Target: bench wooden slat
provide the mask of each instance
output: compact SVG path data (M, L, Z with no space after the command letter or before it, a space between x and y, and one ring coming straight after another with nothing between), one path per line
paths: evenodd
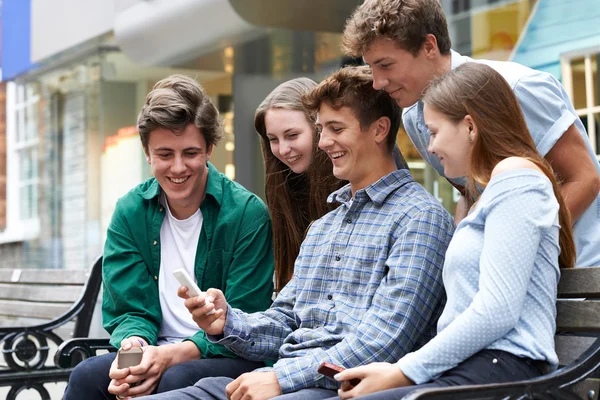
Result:
M568 365L574 361L586 350L593 344L596 339L595 337L563 335L555 335L555 343L556 351L559 361L559 365Z
M566 269L561 269L561 277L558 288L559 297L568 298L568 297L583 298L600 298L600 267L576 267L578 268Z
M46 323L50 321L50 319L28 318L18 317L14 317L2 316L0 319L0 327L13 327L18 326L22 327L35 326L41 324ZM73 337L73 334L75 325L75 321L70 321L63 325L53 331L55 333L64 340L67 340Z
M16 284L0 283L0 299L19 300L41 302L47 302L58 303L62 302L73 303L78 299L82 292L82 286L62 286L40 285Z
M20 276L18 282L23 283L61 284L70 285L82 285L86 282L89 271L85 270L72 270L50 269L21 269ZM0 269L0 282L9 283L14 283L12 279L15 269Z
M51 304L20 301L8 300L0 300L0 319L3 316L29 317L33 318L52 319L69 310L72 304Z
M557 331L577 332L579 331L594 332L600 332L600 301L592 300L579 300L559 299L557 302Z

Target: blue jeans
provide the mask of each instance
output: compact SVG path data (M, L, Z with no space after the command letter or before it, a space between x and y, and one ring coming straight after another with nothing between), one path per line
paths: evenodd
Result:
M175 365L164 372L154 393L161 393L194 385L199 380L206 377L225 377L236 378L242 374L266 366L261 362L255 362L242 359L220 358L210 359L206 358ZM107 389L110 383L109 373L110 367L117 353L110 353L89 358L78 364L70 376L63 400L114 400L115 396L108 393Z
M194 386L190 386L176 391L148 396L139 397L135 400L223 400L228 400L225 389L227 385L233 381L233 379L224 377L213 377L199 380ZM336 390L332 390L314 387L316 388L310 388L302 389L292 393L284 394L273 398L270 400L320 400L328 398L336 394Z

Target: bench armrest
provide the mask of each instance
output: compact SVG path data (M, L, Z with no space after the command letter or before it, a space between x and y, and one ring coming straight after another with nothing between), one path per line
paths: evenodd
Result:
M465 400L498 398L509 399L523 399L546 398L540 395L545 394L551 398L577 399L582 398L573 393L574 386L585 379L600 366L600 337L574 362L549 374L534 379L522 381L498 384L474 385L459 386L443 388L420 389L405 397L405 400L444 400L465 399Z
M75 338L64 342L59 346L55 354L54 361L56 366L63 369L74 367L83 360L97 355L98 351L105 350L111 352L115 352L118 350L110 344L108 338L97 339L81 338Z

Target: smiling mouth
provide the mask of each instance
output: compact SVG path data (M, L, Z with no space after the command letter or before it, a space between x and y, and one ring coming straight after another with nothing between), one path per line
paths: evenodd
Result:
M395 98L397 94L398 94L401 89L402 88L398 88L391 92L388 92L390 96L390 97Z
M340 152L336 152L330 153L330 157L335 160L336 159L338 159L344 156L347 152L343 151L338 151Z
M293 164L301 158L301 155L299 155L289 158L286 159L286 160L289 164Z
M172 178L168 177L169 181L176 184L181 184L188 180L189 178L189 176L185 177L179 178Z

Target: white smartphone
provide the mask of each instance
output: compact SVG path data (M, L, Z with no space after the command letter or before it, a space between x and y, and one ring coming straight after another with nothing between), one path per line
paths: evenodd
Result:
M185 269L180 268L173 271L173 274L178 281L182 286L186 286L188 289L188 296L193 297L199 296L202 292L199 288L194 280ZM207 313L208 316L214 314L214 309ZM205 300L206 303L212 303L207 297Z

